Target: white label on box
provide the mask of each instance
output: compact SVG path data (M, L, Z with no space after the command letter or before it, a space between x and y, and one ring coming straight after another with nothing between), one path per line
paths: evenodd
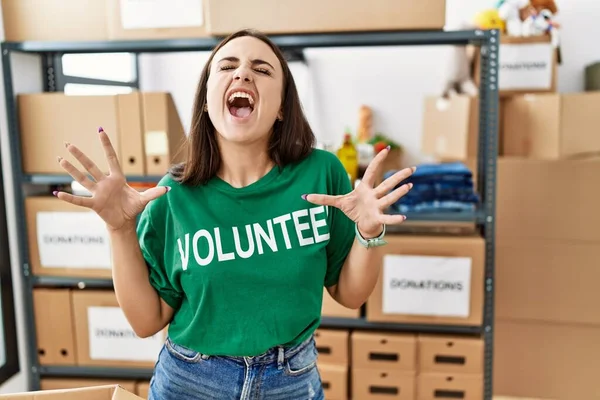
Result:
M148 131L145 135L145 154L148 156L164 156L168 155L168 141L167 132L163 131Z
M40 211L36 216L37 241L41 266L47 268L98 268L111 269L111 249L106 224L95 212L74 212Z
M551 88L553 79L553 59L554 49L551 44L541 43L534 44L502 44L499 49L499 90L546 90Z
M121 21L123 29L146 29L169 28L200 27L203 26L203 4L202 0L120 0Z
M383 265L383 297L382 302L384 314L400 314L451 317L468 317L470 313L471 258L461 257L413 256L409 255L385 255Z
M93 360L131 361L146 362L155 362L164 343L164 335L162 331L148 338L141 338L136 335L127 320L122 310L118 307L97 307L88 307L89 356Z

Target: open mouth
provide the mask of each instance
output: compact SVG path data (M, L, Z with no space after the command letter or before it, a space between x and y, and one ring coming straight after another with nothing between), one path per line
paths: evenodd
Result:
M250 94L245 92L237 91L230 95L227 101L228 108L231 114L232 115L239 118L246 118L253 112L254 108L254 98Z

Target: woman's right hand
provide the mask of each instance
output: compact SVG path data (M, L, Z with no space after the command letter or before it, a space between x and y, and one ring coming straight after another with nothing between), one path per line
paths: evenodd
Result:
M109 138L102 128L99 128L99 137L105 153L109 168L109 175L104 174L95 163L91 160L73 144L65 143L67 149L81 164L90 174L93 180L80 171L64 158L59 157L59 163L73 178L91 193L92 197L78 196L63 192L53 192L58 198L69 203L88 208L96 212L105 222L110 230L135 229L136 218L150 201L162 196L169 191L169 187L159 186L140 192L128 185L119 163L118 158Z

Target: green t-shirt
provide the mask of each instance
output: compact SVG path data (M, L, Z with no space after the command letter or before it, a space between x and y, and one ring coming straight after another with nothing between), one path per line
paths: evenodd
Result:
M143 255L148 265L151 283L166 302L176 310L169 328L169 336L177 343L208 355L248 356L260 354L277 345L294 345L309 337L320 323L323 288L337 283L342 266L354 241L354 223L338 209L315 205L302 199L300 195L314 193L337 195L351 192L351 183L340 161L331 153L316 149L307 157L298 163L281 168L275 167L260 180L244 188L235 188L219 178L197 187L178 184L166 175L159 184L171 186L171 192L149 203L139 219L138 235Z

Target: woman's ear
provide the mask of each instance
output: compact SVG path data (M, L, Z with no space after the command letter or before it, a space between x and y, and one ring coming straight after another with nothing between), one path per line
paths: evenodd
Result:
M277 115L277 119L280 121L283 121L283 114L282 110L280 110Z

